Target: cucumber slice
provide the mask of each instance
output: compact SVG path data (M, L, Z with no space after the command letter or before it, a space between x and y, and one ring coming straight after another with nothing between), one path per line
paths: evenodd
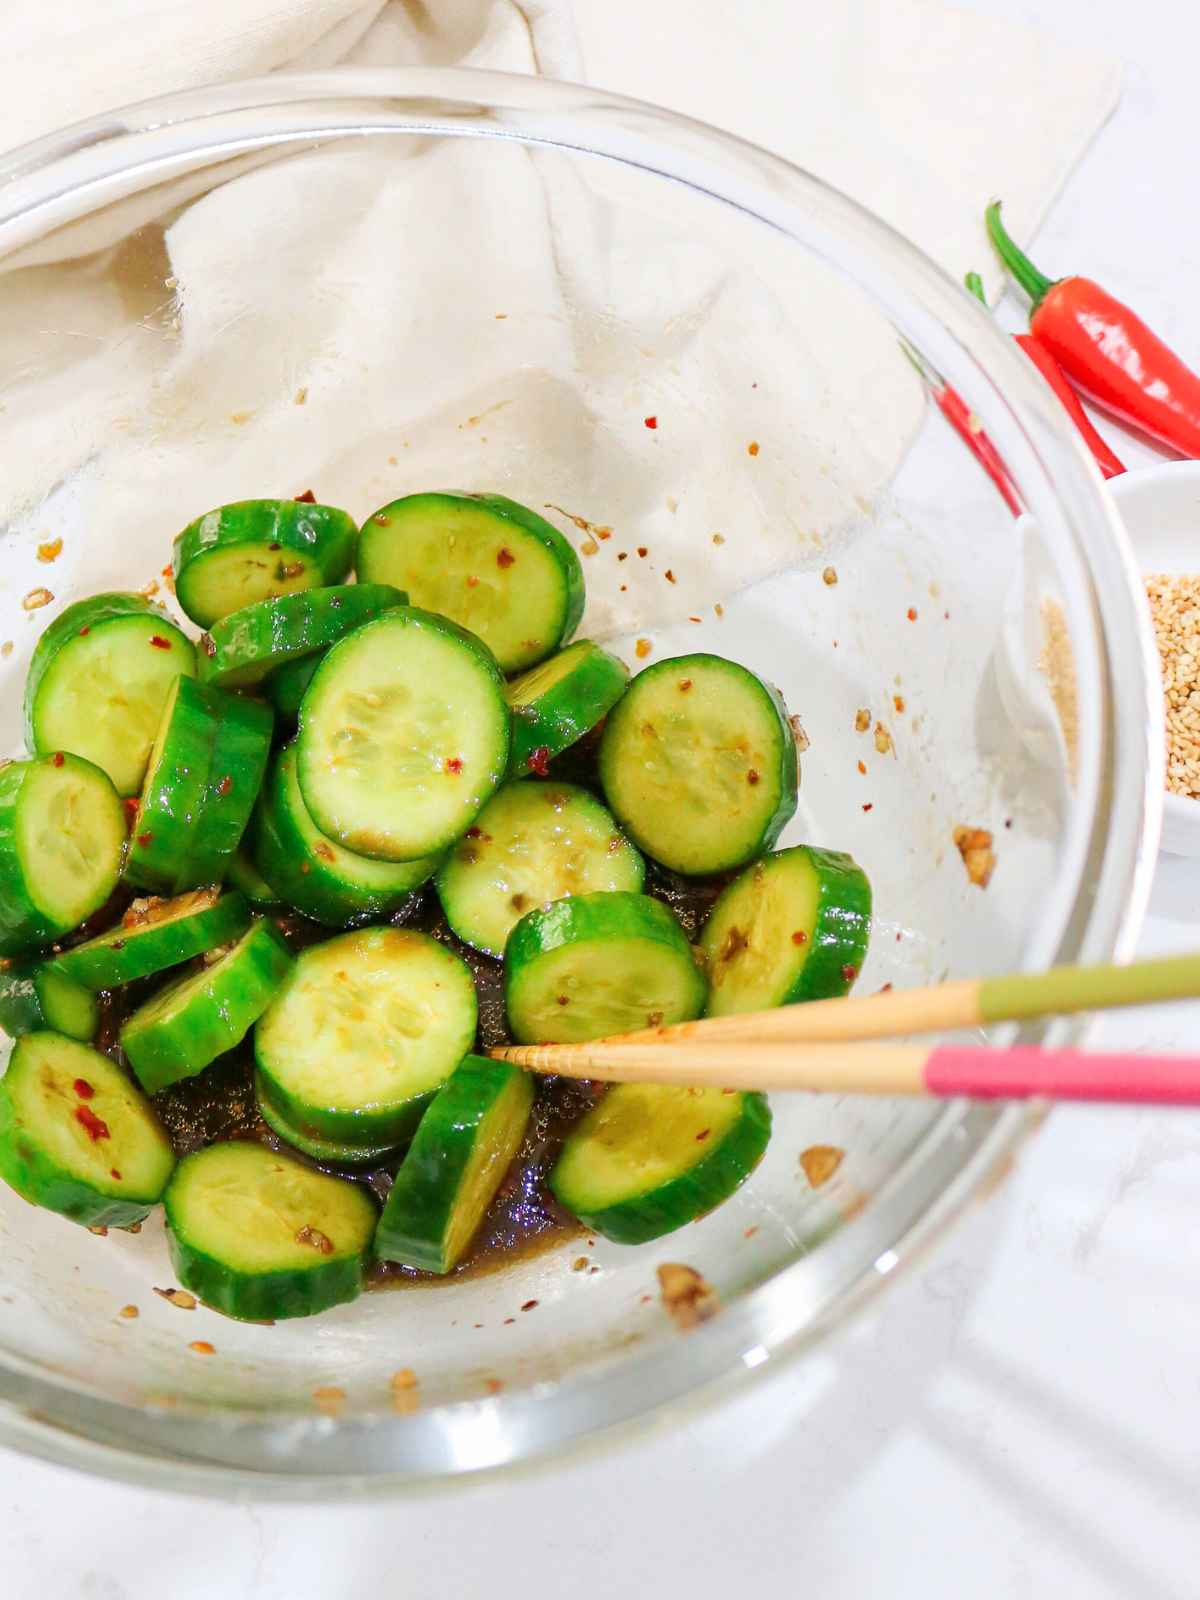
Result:
M175 540L173 558L177 598L186 615L203 628L231 613L258 601L320 586L341 583L353 564L358 529L348 513L333 507L293 500L248 500L219 507L191 523Z
M323 1164L360 1168L378 1165L395 1152L396 1146L392 1144L380 1147L365 1147L328 1140L295 1128L276 1105L260 1072L255 1072L254 1083L256 1104L263 1121L283 1141L311 1159Z
M134 594L101 594L69 606L46 629L35 648L26 683L24 709L28 747L38 754L69 750L106 771L120 796L138 793L168 691L177 676L195 673L195 648L160 606Z
M297 752L298 779L308 810L320 831L357 853L391 861L408 861L442 852L461 835L498 786L509 759L509 717L500 669L483 643L444 617L401 606L367 624L330 650L313 679L301 708Z
M39 759L0 764L0 955L19 954L68 932L101 907L112 893L120 874L126 834L123 806L105 772L84 759L59 752Z
M707 1015L724 1015L843 995L849 991L865 960L871 925L871 890L865 875L848 854L800 846L774 853L753 864L724 889L714 905L699 941L706 957L710 985Z
M223 1142L200 1150L181 1161L164 1197L170 1253L179 1282L211 1308L235 1319L269 1321L315 1314L359 1296L377 1213L373 1201L361 1186L314 1171L291 1158L253 1142Z
M626 1083L610 1087L603 1100L573 1127L548 1181L553 1195L587 1227L619 1243L640 1244L659 1237L702 1216L729 1198L751 1173L767 1149L772 1119L765 1095L706 1088Z
M129 1227L142 1220L162 1195L175 1164L171 1146L148 1103L115 1063L89 1046L54 1032L32 1032L17 1042L0 1087L0 1177L26 1200L89 1226Z
M269 707L193 680L180 678L167 698L161 726L152 751L129 846L125 878L137 886L174 893L221 879L245 829L257 797L270 748L274 716Z
M533 1103L532 1078L515 1066L468 1054L435 1097L423 1117L391 1189L375 1234L375 1254L380 1258L438 1274L450 1273L468 1248L522 1141Z
M738 868L770 847L794 812L797 799L798 769L794 738L781 699L746 668L715 655L697 654L663 661L639 674L607 719L598 757L601 781L611 809L641 849L667 868L688 876Z
M527 781L509 783L499 790L443 864L437 876L438 893L450 927L459 938L490 955L502 958L509 933L528 909L572 895L602 890L640 892L644 879L644 861L620 832L607 809L585 790L567 783Z
M243 844L229 859L225 874L228 885L242 894L254 906L261 909L274 909L283 904L282 898L256 867L247 846Z
M584 582L580 561L569 541L555 527L528 508L498 495L447 492L414 494L392 502L366 520L359 536L358 571L361 580L394 584L407 590L416 606L447 616L483 639L506 673L525 670L557 649L578 626L584 606Z
M116 927L58 954L49 965L59 974L93 991L112 989L179 964L239 937L250 924L250 912L244 897L236 892L222 895L215 885L170 899L153 897L134 900Z
M322 659L323 651L294 659L274 669L263 682L263 691L281 716L297 718L303 696Z
M507 694L513 717L510 771L513 776L526 776L530 771L544 776L546 762L579 740L607 714L624 693L630 676L625 664L589 640L580 640L509 683Z
M271 923L257 918L237 942L223 952L209 951L210 964L168 985L130 1015L120 1030L120 1044L141 1084L149 1094L198 1073L219 1056L237 1045L266 1009L288 975L293 963L287 945Z
M294 742L279 754L268 777L252 831L255 864L289 904L308 917L332 927L346 927L358 921L385 916L403 904L412 892L431 877L438 864L438 856L409 862L385 862L352 853L319 832L306 808L296 775L296 751Z
M471 971L456 954L424 933L387 927L357 930L308 948L300 955L286 984L255 1029L255 1058L267 1097L290 1126L305 1136L364 1149L395 1146L409 1136L431 1098L473 1044L477 1020L477 1002Z
M405 593L385 585L363 583L314 589L257 602L218 621L201 639L198 660L198 678L225 688L247 687L258 684L283 665L321 651L391 607L406 603Z
M704 1005L707 986L676 916L658 900L627 892L598 892L565 899L527 913L511 932L505 951L505 998L510 1031L519 1043L577 1042L698 1017Z
M27 963L12 963L0 970L0 1028L12 1038L36 1031L49 1030L86 1043L93 1038L99 1025L99 1006L94 994L58 970L55 963Z

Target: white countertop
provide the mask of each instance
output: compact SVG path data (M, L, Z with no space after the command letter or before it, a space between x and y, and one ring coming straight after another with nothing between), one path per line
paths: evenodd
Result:
M1074 1109L1056 1112L1002 1190L954 1231L922 1268L891 1286L870 1314L800 1367L785 1368L717 1411L520 1480L364 1507L215 1506L91 1481L0 1450L0 1597L9 1600L292 1600L382 1593L428 1597L572 1592L582 1600L646 1591L719 1598L741 1590L842 1600L920 1595L922 1600L1179 1600L1196 1595L1200 1312L1200 1114ZM1083 270L1135 304L1157 330L1200 361L1200 238L1194 122L1200 15L1180 0L959 0L975 10L1023 19L1128 60L1125 97L1037 241L1049 271ZM1195 946L1200 915L1200 862L1162 861L1142 950L1150 953ZM1200 1005L1111 1020L1100 1037L1109 1044L1183 1049L1200 1033ZM1122 438L1128 464L1152 460L1150 452Z

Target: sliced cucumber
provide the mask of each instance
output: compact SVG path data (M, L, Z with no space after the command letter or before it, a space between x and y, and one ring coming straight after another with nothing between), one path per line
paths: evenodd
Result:
M173 561L177 599L190 619L203 628L252 603L314 587L341 583L353 564L357 528L348 513L333 507L293 500L247 500L217 508L191 523L175 540Z
M362 627L328 651L310 685L301 708L297 752L298 779L309 813L321 832L361 855L404 862L440 853L460 837L498 786L508 761L509 723L503 680L493 657L479 640L444 617L401 606Z
M124 810L110 780L100 768L76 756L59 752L39 759L0 764L0 955L20 954L68 932L101 907L115 888L120 874L126 834Z
M280 752L267 779L252 831L255 863L288 903L304 915L332 927L343 927L395 911L435 870L440 858L432 857L410 862L386 862L352 853L317 830L305 805L296 774L295 743Z
M198 678L225 688L249 687L261 682L281 666L323 650L364 623L406 600L404 593L385 585L363 583L314 589L253 603L215 623L201 639L198 660Z
M698 1017L705 1003L706 985L680 924L667 906L648 897L626 892L599 892L564 899L526 914L510 933L505 952L505 996L509 1028L520 1043L577 1042Z
M771 1116L765 1095L706 1088L626 1083L610 1087L602 1101L573 1127L548 1181L554 1196L589 1228L619 1243L638 1244L657 1238L707 1213L730 1197L760 1161L770 1138Z
M84 1042L93 1039L99 1024L99 1006L94 993L63 974L53 962L35 963L10 963L0 969L0 1028L12 1038L36 1031L50 1030Z
M24 707L28 745L35 753L72 752L90 761L107 773L121 796L135 794L139 790L166 696L176 677L195 673L195 648L162 608L134 594L101 594L69 606L43 633L34 651L26 683Z
M189 679L179 678L168 698L148 767L124 870L127 881L142 887L174 893L221 879L249 821L269 754L273 722L271 710L265 705Z
M448 923L459 938L490 955L502 958L509 933L527 910L567 896L602 890L641 891L645 862L619 831L609 811L584 789L565 783L529 781L507 783L488 803L437 873L437 888Z
M558 648L578 626L584 603L584 581L579 557L559 530L531 510L499 495L446 492L415 494L393 502L368 518L360 533L358 572L362 580L394 584L409 591L413 604L448 617L482 638L507 673L526 669Z
M429 1101L472 1045L477 1021L476 995L471 971L456 954L427 935L406 929L386 927L357 930L306 949L255 1032L255 1059L266 1095L290 1127L305 1136L362 1149L392 1147L409 1136Z
M276 1105L261 1073L255 1072L254 1085L257 1108L263 1120L279 1139L313 1160L323 1164L356 1168L378 1165L396 1151L395 1143L379 1147L350 1144L324 1139L294 1127Z
M469 1054L433 1099L418 1128L391 1189L375 1234L375 1253L380 1258L438 1274L450 1273L467 1249L522 1142L533 1101L533 1085L529 1075L511 1065Z
M168 985L130 1015L120 1030L120 1044L141 1084L149 1094L197 1073L239 1043L266 1009L288 975L293 963L289 948L271 923L258 918L234 945L223 952L209 952L210 964Z
M281 896L265 878L255 865L247 845L243 843L229 859L226 870L226 880L230 887L240 892L253 905L261 909L274 909L283 903Z
M58 973L94 991L111 989L165 970L239 937L248 927L252 916L244 897L236 892L222 895L215 885L168 899L153 897L134 900L116 927L58 954L49 965Z
M641 673L607 718L599 754L600 778L611 809L641 849L667 868L689 876L738 868L771 846L796 808L798 775L795 741L780 697L747 669L720 656L697 654L663 661Z
M712 909L699 943L706 956L710 987L706 1014L722 1015L844 995L849 991L865 960L871 925L871 892L867 878L849 855L800 845L768 856L754 863L725 888Z
M274 669L263 682L262 690L281 716L293 718L297 717L303 696L322 659L323 651L294 659Z
M0 1086L0 1177L26 1200L89 1226L129 1227L143 1219L162 1195L175 1163L170 1143L145 1099L113 1061L88 1046L54 1032L32 1032L18 1041Z
M509 683L507 695L514 719L509 769L513 776L544 774L546 762L579 740L609 712L625 691L630 676L625 664L589 640L580 640Z
M377 1212L362 1186L320 1173L254 1141L213 1144L183 1159L164 1196L170 1253L180 1283L213 1309L240 1320L269 1321L312 1315L356 1298L361 1289Z

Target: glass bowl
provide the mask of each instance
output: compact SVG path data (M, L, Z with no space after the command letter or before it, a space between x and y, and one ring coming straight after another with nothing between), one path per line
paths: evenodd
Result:
M16 152L0 165L0 475L2 748L19 750L23 675L40 626L82 593L158 582L175 531L208 504L309 488L362 516L409 487L491 487L550 510L583 551L598 599L585 623L633 661L704 648L736 656L780 686L806 735L800 808L785 837L853 851L873 880L877 922L860 990L1131 953L1148 890L1161 813L1161 698L1136 575L1115 512L1074 432L1031 367L967 295L901 237L811 176L722 132L610 94L528 77L425 69L283 77L181 95L98 118ZM355 1494L525 1461L796 1352L824 1334L999 1171L1037 1112L1022 1106L777 1095L775 1137L762 1167L733 1201L698 1224L638 1250L569 1237L496 1273L367 1297L313 1320L263 1328L178 1309L151 1290L172 1284L160 1217L104 1240L0 1193L0 1437L21 1449L115 1476L219 1492ZM1027 514L1016 524L971 455L924 399L912 354L953 387L1002 456ZM690 1333L677 1329L658 1300L656 1265L691 1264L720 1290L722 1312ZM342 331L393 271L412 306L382 322L370 359ZM293 214L269 207L273 176L306 161L301 195L324 225L280 253ZM369 250L336 207L353 193L401 198ZM970 882L952 836L960 824L990 831L998 864L986 889ZM220 299L187 275L196 241L228 249ZM814 1188L798 1157L818 1144L845 1152L833 1178ZM684 552L694 604L672 593L655 541ZM1023 1029L1025 1040L1080 1038L1075 1021ZM388 1379L406 1366L420 1385L395 1399ZM222 210L236 183L267 200ZM623 549L632 576L622 592L611 565Z

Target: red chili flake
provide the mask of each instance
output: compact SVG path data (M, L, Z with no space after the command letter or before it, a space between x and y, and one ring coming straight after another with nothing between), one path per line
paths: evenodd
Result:
M1006 818L1003 826L1007 829L1011 829L1013 825L1013 818Z
M304 492L294 497L296 502L301 503L316 504L316 498L311 488L304 491Z
M501 547L497 554L496 560L499 567L503 569L507 569L513 565L516 558L507 547Z
M489 1394L497 1394L501 1392L504 1386L501 1380L494 1378L487 1378L485 1386Z
M140 806L139 798L130 796L124 799L122 803L126 821L127 831L131 831L136 821Z
M664 575L667 581L673 584L676 584L676 579L673 573L670 569L667 569Z
M140 848L148 848L152 842L154 835L150 832L144 832L137 835L136 842Z
M76 1094L80 1099L89 1100L93 1098L95 1093L94 1086L89 1083L86 1079L78 1078L74 1082L73 1087Z
M536 1307L539 1303L537 1299L531 1299L522 1304L520 1308L522 1312L526 1312Z
M533 774L543 777L548 776L548 763L550 756L549 748L543 745L535 748L526 759L526 765Z
M463 769L463 762L461 758L455 757L448 757L444 763L444 768L446 772L453 775L457 775L461 773Z
M121 1181L122 1175L118 1169L112 1168L110 1171L110 1176L116 1181Z
M749 785L754 786L758 784L760 780L760 776L756 769L750 769L747 774L747 781Z
M680 692L686 692L691 689L693 680L689 679L684 679L679 681L678 686Z
M151 646L159 649L168 650L171 648L170 642L166 639L156 634L151 636L150 641Z
M889 981L882 985L883 986L876 992L881 995L887 993L892 992L893 988L893 984Z
M87 1106L77 1106L74 1114L76 1119L86 1130L92 1142L110 1138L110 1131L106 1123L101 1119Z
M557 1003L561 1006L565 1006L569 1004L569 997L565 995L561 995L557 997Z
M503 1325L511 1325L515 1323L515 1317L508 1317L503 1320Z
M907 619L911 622L916 622L918 615L916 608L911 607L906 611Z
M65 757L62 752L55 752L52 758L52 763L55 768L60 768L64 765Z
M702 1142L710 1136L711 1132L711 1128L706 1128L697 1133L696 1138L696 1142Z
M862 810L865 812L870 812L873 808L873 803L864 803L862 806Z
M808 941L808 935L805 930L799 929L793 932L791 936L791 942L797 946L802 946Z
M201 1340L196 1340L189 1343L189 1348L196 1353L206 1356L216 1354L215 1348L209 1341Z
M645 427L652 430L656 429L658 425L658 420L656 415L645 417L644 422Z
M752 1225L744 1230L743 1235L744 1239L749 1239L755 1236L759 1229L758 1225Z
M637 547L637 553L639 557L644 558L648 555L648 547Z
M268 549L273 552L281 549L282 547L281 543L277 542L273 542L269 544Z
M858 977L858 968L852 964L844 964L841 969L841 973L844 981L851 983Z
M79 636L86 636L91 633L90 626L84 625L79 631Z
M479 580L478 576L470 575L466 579L466 585L469 589L478 586L480 580Z
M230 775L224 775L216 787L216 792L218 796L223 797L228 796L232 790L232 780Z
M899 714L904 714L906 707L906 703L903 696L896 694L893 697L893 703L895 711Z
M478 826L471 826L466 832L466 837L474 839L481 837L482 831Z
M751 441L747 447L748 454L752 457L756 457L759 453L760 447L758 441Z

